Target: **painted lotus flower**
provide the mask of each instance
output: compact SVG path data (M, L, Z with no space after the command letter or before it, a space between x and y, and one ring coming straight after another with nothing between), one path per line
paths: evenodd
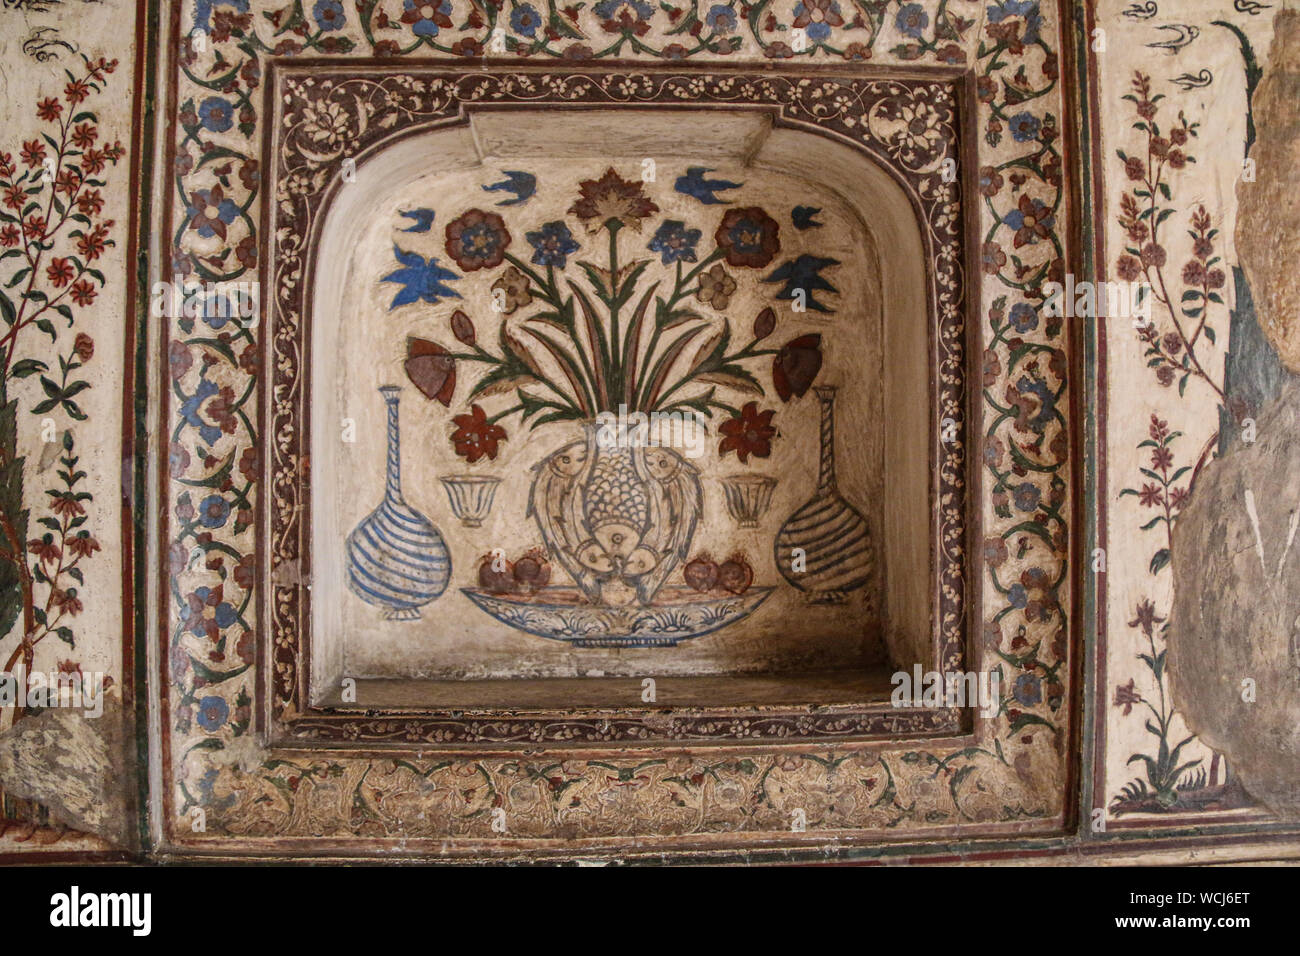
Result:
M588 232L595 233L615 222L639 232L642 221L658 212L660 208L645 195L642 184L622 179L611 166L599 180L584 180L579 185L580 197L567 212L581 220Z
M511 238L500 215L477 209L471 209L447 225L445 232L447 252L459 266L467 272L496 267L501 264Z
M779 224L758 207L748 207L728 210L715 233L715 241L724 254L727 263L736 267L760 268L769 264L780 249L779 234Z

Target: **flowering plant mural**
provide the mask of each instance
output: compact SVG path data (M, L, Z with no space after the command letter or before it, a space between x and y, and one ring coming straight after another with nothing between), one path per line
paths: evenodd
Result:
M482 346L474 321L461 309L451 314L450 327L459 349L415 337L408 341L407 374L424 395L450 408L459 363L474 363L488 368L467 393L468 413L455 416L454 446L469 463L494 460L508 433L499 423L516 414L531 428L559 421L590 421L603 412L685 413L724 418L719 453L736 452L742 463L769 456L775 409L758 410L757 401L769 393L752 369L760 362L769 362L771 387L783 403L807 393L822 365L821 335L802 334L776 349L764 346L777 327L773 309L762 309L749 328L748 342L735 344L731 319L708 319L694 303L725 311L745 270L763 270L781 251L780 224L759 206L727 208L712 231L712 250L701 248L705 231L665 218L640 245L652 255L620 260L619 234L645 232L659 208L640 183L625 180L611 167L599 179L581 181L578 196L568 211L580 226L581 241L564 220L549 221L524 234L525 252L499 215L471 207L445 226L446 255L463 273L504 267L492 287L498 311L506 315L535 306L514 332L501 322L493 349ZM382 278L402 285L391 306L461 297L449 284L459 277L454 271L397 248L401 268ZM804 276L811 277L837 261L804 255L775 269L764 281L785 283L780 299ZM478 401L508 394L516 401L489 415ZM824 278L816 288L835 290Z
M489 271L496 328L481 339L477 322L459 307L446 319L455 346L411 335L406 344L405 374L424 396L451 409L460 371L474 370L449 436L456 455L471 466L494 462L512 435L506 424L514 417L530 431L564 421L584 427L586 439L563 446L536 466L528 504L546 546L535 554L555 559L577 586L578 607L668 604L672 615L652 623L639 617L611 625L607 612L598 622L573 607L572 588L535 586L535 574L519 587L518 571L540 559L526 556L504 571L485 561L479 587L465 592L488 613L525 631L590 644L667 644L723 626L753 611L772 588L751 588L753 572L743 554L733 555L726 586L701 585L698 574L664 590L688 552L704 503L697 467L648 433L666 420L703 432L715 418L717 454L747 466L769 457L780 436L776 409L759 407L772 391L783 404L807 394L823 364L821 334L804 333L775 348L766 344L778 327L775 309L762 307L742 335L726 312L741 287L831 313L811 292L839 294L821 273L839 260L805 253L777 265L782 249L781 224L761 206L733 204L715 193L739 189L744 183L706 177L712 170L691 166L673 187L704 206L727 207L698 226L666 215L642 182L625 179L612 166L595 178L580 180L565 217L519 227L495 212L469 207L442 227L442 259L394 248L400 267L381 278L400 287L389 308L464 299L455 285L471 272ZM772 488L760 481L729 484L734 514L758 513ZM498 478L444 475L454 505L491 490ZM483 188L490 192L521 185L509 206L532 198L538 177L518 170ZM436 218L436 210L401 213L421 229ZM640 415L645 434L628 427ZM538 621L539 605L552 617Z
M87 479L71 427L59 432L55 414L74 424L88 420L78 397L92 386L80 374L96 353L93 337L75 329L81 311L94 304L107 279L97 263L112 244L113 220L103 218L106 171L125 156L123 144L103 139L98 118L87 102L104 91L118 61L83 57L79 72L67 71L62 95L44 96L35 103L34 118L41 125L14 152L0 151L0 414L0 633L15 644L3 660L6 675L21 669L29 688L39 648L52 638L76 650L76 621L83 610L84 565L102 548L89 525ZM19 435L40 428L44 445L38 471L53 465L55 479L39 496L30 489L33 468L19 450ZM31 378L39 383L42 397L25 410L38 421L24 418L13 383ZM34 709L25 692L11 712L17 721ZM75 659L60 662L60 671L81 674Z
M1197 204L1185 218L1191 251L1179 270L1171 260L1169 226L1179 214L1171 181L1197 161L1190 151L1200 127L1181 111L1167 126L1160 117L1164 95L1155 91L1150 75L1136 70L1122 99L1131 104L1141 149L1135 153L1117 149L1125 190L1120 196L1117 220L1126 242L1113 264L1118 279L1142 283L1149 298L1149 320L1136 324L1145 362L1160 388L1176 389L1179 400L1186 400L1189 388L1205 388L1221 410L1228 402L1223 374L1205 353L1218 344L1211 308L1226 305L1222 293L1228 280L1216 244L1220 234L1204 204ZM1247 800L1234 778L1220 777L1221 755L1210 753L1208 772L1201 757L1181 758L1199 747L1195 735L1176 732L1181 719L1169 698L1166 666L1168 614L1161 615L1156 601L1143 596L1128 626L1139 630L1147 644L1138 654L1155 694L1139 689L1134 678L1116 685L1112 702L1127 718L1138 706L1150 713L1143 725L1155 750L1133 752L1126 763L1144 768L1145 776L1131 779L1110 800L1113 813L1151 812L1160 813L1243 806ZM1151 575L1167 574L1172 557L1173 529L1203 467L1220 445L1220 430L1214 429L1192 458L1179 458L1175 447L1185 434L1160 415L1152 412L1146 437L1137 444L1145 460L1139 467L1142 481L1120 490L1119 497L1135 497L1144 512L1155 512L1140 525L1141 532L1157 532L1160 540L1146 567Z

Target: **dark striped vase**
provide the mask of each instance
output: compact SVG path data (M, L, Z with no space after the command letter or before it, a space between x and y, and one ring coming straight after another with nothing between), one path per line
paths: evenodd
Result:
M358 524L347 539L348 581L350 589L365 602L384 608L384 618L394 620L413 620L419 617L419 608L437 598L446 590L451 574L451 559L443 537L429 520L406 503L402 495L400 479L400 444L398 418L399 387L385 386L379 389L387 405L387 452L385 497L380 506Z
M790 515L778 533L774 548L777 567L789 583L806 593L811 603L844 603L849 592L864 586L870 580L875 560L872 540L866 518L838 494L835 472L834 400L835 386L819 386L814 389L821 402L819 479L815 495Z

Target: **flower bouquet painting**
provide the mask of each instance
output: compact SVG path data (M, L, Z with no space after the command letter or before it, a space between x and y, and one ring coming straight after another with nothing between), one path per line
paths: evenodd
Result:
M390 307L463 298L452 286L464 273L491 270L491 300L479 313L462 300L447 319L448 339L407 338L404 368L409 381L428 399L450 409L447 437L470 475L496 460L503 443L568 422L565 437L534 463L522 517L534 525L542 545L516 561L483 557L476 586L461 589L479 608L510 627L582 646L662 646L720 629L751 614L774 589L756 585L744 557L733 558L728 576L685 574L705 505L698 459L705 450L699 439L716 444L716 455L748 469L772 454L779 405L806 395L823 367L821 334L801 334L774 345L778 322L771 306L740 320L727 315L733 298L745 283L773 282L776 299L836 290L819 272L837 261L805 255L774 265L782 249L780 223L760 206L700 203L710 220L696 227L665 217L643 183L624 179L612 168L596 179L583 180L564 217L512 231L500 214L478 208L463 209L441 232L448 261L394 248L400 267L382 278L401 287ZM778 479L725 480L731 517L742 527L755 527ZM462 474L447 485L454 501L468 480ZM458 401L457 373L473 382Z

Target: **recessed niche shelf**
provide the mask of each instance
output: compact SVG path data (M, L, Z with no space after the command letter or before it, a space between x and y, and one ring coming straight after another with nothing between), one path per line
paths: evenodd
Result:
M830 130L773 102L728 103L701 93L687 110L672 102L607 105L436 101L383 133L353 127L338 154L322 161L302 105L361 81L349 74L315 89L281 75L283 131L273 162L281 202L271 217L269 265L277 288L268 369L293 361L287 400L268 411L268 487L284 490L269 517L271 539L301 546L293 562L272 553L268 632L296 630L270 697L273 733L303 741L409 745L568 743L950 733L959 727L957 711L892 708L889 674L917 662L941 669L961 661L965 520L962 444L939 442L940 418L963 419L960 217L925 202L923 174L957 148L954 88L937 83L951 114L936 137L891 154L900 121L888 83ZM332 172L352 160L308 199L293 193L304 163ZM369 94L387 80L364 77Z

